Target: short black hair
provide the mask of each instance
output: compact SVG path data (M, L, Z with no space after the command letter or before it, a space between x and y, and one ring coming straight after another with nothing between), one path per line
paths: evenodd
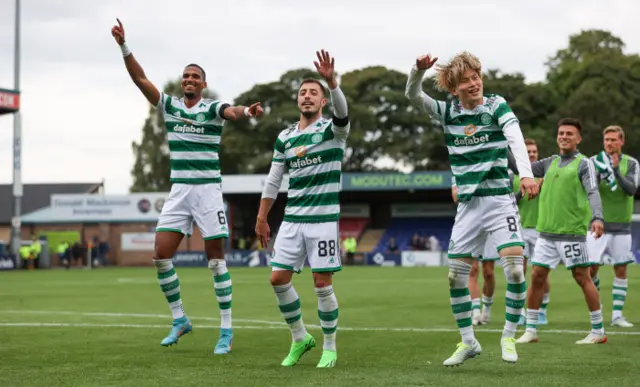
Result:
M571 118L563 118L558 121L557 128L564 125L571 126L575 127L578 131L580 134L582 129L580 123L577 119Z
M304 78L300 84L298 91L301 89L304 84L311 83L318 84L316 85L320 86L323 95L326 95L325 87L324 86L318 79L312 78Z
M191 63L186 66L185 67L184 69L191 67L195 67L197 68L201 71L202 75L203 81L206 81L206 73L202 67L197 64L193 63Z

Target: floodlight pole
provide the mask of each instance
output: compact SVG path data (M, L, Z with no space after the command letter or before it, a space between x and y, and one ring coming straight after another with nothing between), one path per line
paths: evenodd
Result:
M21 115L19 110L14 113L13 170L13 188L14 210L14 215L11 222L12 226L11 241L11 252L15 254L17 267L21 267L21 259L19 255L19 250L21 243L20 229L21 225L20 219L21 213L21 198L23 194L23 189L21 177ZM15 32L14 55L14 91L20 92L20 0L15 0Z

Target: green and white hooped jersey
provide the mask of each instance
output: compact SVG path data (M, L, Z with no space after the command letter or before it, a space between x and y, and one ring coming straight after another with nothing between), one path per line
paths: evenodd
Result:
M341 189L341 179L342 161L350 124L338 128L332 120L321 118L304 130L298 130L298 123L281 132L276 140L272 162L285 164L289 171L289 178L288 197L285 212L284 221L302 223L317 223L338 221L340 216L339 193Z
M171 183L194 184L221 183L221 179L219 159L219 149L224 120L221 113L229 104L217 100L203 99L190 109L184 105L184 98L176 98L162 93L157 107L162 111L167 132L170 155L170 164L171 172L170 179Z
M508 169L508 142L503 132L504 127L508 124L518 120L504 98L498 95L489 95L484 97L482 104L470 111L464 110L458 100L448 102L436 101L437 108L433 115L443 124L451 167L458 189L458 201L463 202L469 201L473 196L493 196L509 194L511 190Z

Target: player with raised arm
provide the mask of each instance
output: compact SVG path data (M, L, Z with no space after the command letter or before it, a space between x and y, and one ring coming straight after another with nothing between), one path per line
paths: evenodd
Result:
M557 142L561 153L531 164L534 175L545 179L539 202L539 212L536 228L539 233L532 262L531 285L528 292L526 331L516 342L521 343L538 342L536 325L543 297L544 285L550 272L563 260L567 269L571 270L574 279L583 291L591 318L591 331L587 337L576 342L576 344L592 344L605 343L607 339L604 332L599 295L589 273L590 264L586 244L586 236L589 226L589 207L591 211L591 230L598 239L603 233L603 212L593 163L576 149L581 140L581 125L576 119L564 118L557 123Z
M190 235L195 221L205 242L205 249L208 259L208 266L212 272L215 292L220 309L221 319L220 337L214 349L214 354L224 354L231 351L233 335L231 315L232 283L224 258L223 238L228 238L228 229L222 196L220 170L218 153L223 124L227 120L234 120L243 117L259 117L263 110L258 102L249 107L233 106L221 101L202 98L202 90L207 87L205 71L198 64L189 64L183 69L181 85L184 93L182 98L162 94L147 77L125 42L125 33L122 23L118 19L118 25L112 28L112 34L121 49L127 70L132 80L150 103L162 112L166 125L170 155L171 181L172 187L158 220L153 261L156 268L159 284L169 304L173 318L173 325L167 337L162 340L161 345L166 346L176 344L181 336L192 331L192 324L183 310L179 280L172 263L172 259L184 235Z
M333 273L341 270L338 223L340 216L339 197L342 161L350 126L346 100L334 75L334 60L327 51L317 52L318 61L314 63L318 72L327 82L334 112L332 120L323 118L322 111L327 102L322 84L314 79L303 79L298 92L297 103L301 113L299 121L282 131L276 139L271 167L262 195L255 230L263 246L267 246L270 235L267 217L279 191L286 166L289 172L289 187L284 219L276 237L271 261L272 271L270 280L277 298L278 306L291 330L292 342L288 356L282 361L282 366L295 366L303 354L315 347L315 339L307 332L303 323L299 297L291 283L293 272L300 273L307 257L310 264L318 301L318 312L324 337L323 353L317 367L321 368L334 367L337 361L336 332L338 317L338 305L332 284Z
M457 55L448 63L437 68L436 81L438 87L453 94L456 98L449 102L435 100L422 91L421 84L425 71L433 66L437 59L427 55L419 57L410 72L406 88L406 95L414 106L439 120L443 127L452 170L457 184L459 202L448 251L449 267L450 302L462 339L453 355L444 361L444 366L454 366L480 354L482 348L474 335L471 316L471 299L468 287L468 280L474 253L481 250L488 236L496 241L507 281L506 306L506 320L501 340L502 359L507 362L516 362L518 358L515 343L515 333L526 295L526 286L523 268L523 250L524 242L520 231L518 211L509 181L508 164L508 152L510 147L520 172L521 189L533 198L537 193L538 187L533 179L522 134L516 117L505 100L499 95L484 96L480 61L470 53L464 52Z
M539 197L532 199L527 198L520 193L519 181L516 177L514 187L514 191L518 205L523 236L525 241L524 263L525 275L527 268L527 260L531 261L534 255L535 246L538 236L536 229L537 219L538 219ZM550 300L550 286L548 277L544 285L544 293L542 303L539 312L538 325L545 325L548 323L546 311ZM538 150L536 142L532 139L525 139L529 159L531 163L538 161ZM526 324L526 312L521 319L520 325ZM536 182L540 185L544 182L542 178L535 178Z
M599 291L598 269L601 264L604 252L608 250L612 260L615 277L613 281L613 307L611 325L629 329L634 325L627 321L622 312L626 299L628 288L627 265L636 262L632 250L631 223L634 210L634 197L639 184L640 168L636 159L628 155L622 153L625 137L623 129L619 126L609 126L603 130L604 142L604 150L591 158L596 168L604 213L605 232L602 238L597 239L591 234L587 234L587 245L592 263L591 276Z

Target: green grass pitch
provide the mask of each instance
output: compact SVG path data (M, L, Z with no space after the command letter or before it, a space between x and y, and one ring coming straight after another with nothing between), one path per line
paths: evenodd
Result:
M294 284L301 298L304 320L320 345L305 356L296 367L284 368L279 366L290 346L290 335L276 305L276 300L268 281L269 268L232 268L234 334L233 353L216 357L212 353L218 334L219 316L210 273L206 268L177 268L185 311L194 324L194 332L183 337L177 346L165 348L158 345L169 330L171 319L169 309L156 281L154 268L129 269L26 271L0 272L0 386L219 386L464 386L638 386L640 367L640 269L629 267L630 286L624 315L637 326L627 330L610 328L612 269L608 266L601 269L602 301L609 342L602 345L578 346L573 342L584 337L590 328L589 317L582 294L566 269L556 270L551 277L551 301L548 311L550 324L539 331L540 343L517 346L520 358L516 365L502 362L499 341L504 319L505 277L499 275L491 323L476 330L483 349L482 355L456 368L445 368L441 362L452 354L460 339L449 304L447 268L410 268L348 267L334 277L334 285L340 308L337 342L339 357L336 369L315 369L321 353L322 336L317 315L317 304L309 269L295 276Z

